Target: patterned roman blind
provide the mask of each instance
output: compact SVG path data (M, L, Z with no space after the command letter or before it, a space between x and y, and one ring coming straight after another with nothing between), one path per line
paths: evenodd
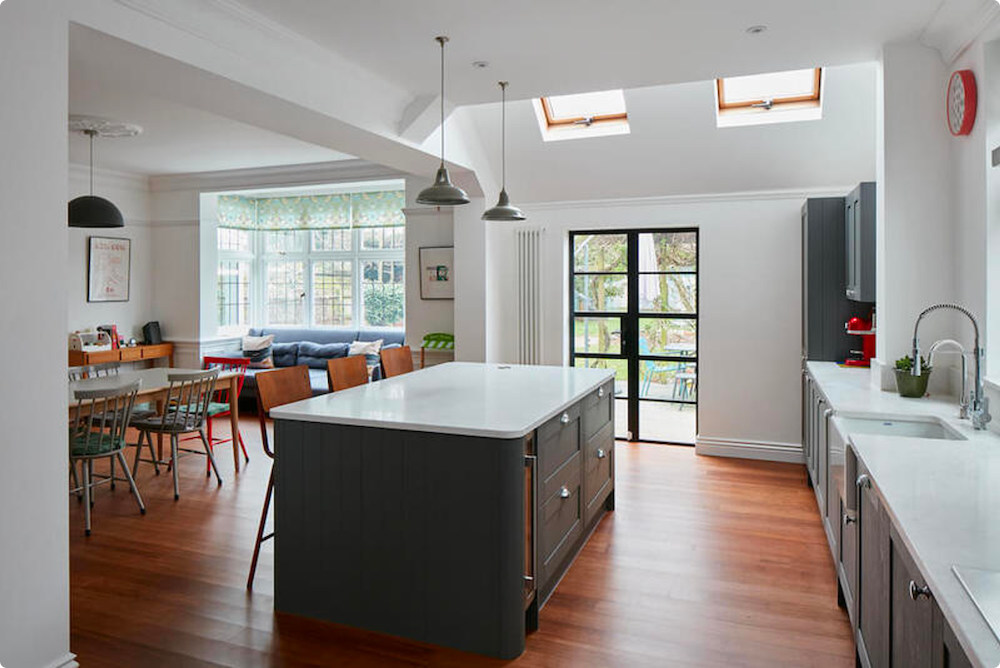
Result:
M400 190L359 193L271 198L254 198L230 195L219 196L218 226L225 228L271 231L341 229L353 227L397 227L406 224L402 210L405 205L405 192Z

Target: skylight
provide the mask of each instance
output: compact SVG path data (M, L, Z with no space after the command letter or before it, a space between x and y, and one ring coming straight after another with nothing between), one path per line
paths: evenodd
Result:
M545 141L619 134L625 134L629 132L626 107L623 90L613 90L543 97L534 101L535 108L543 138Z
M717 119L719 127L820 119L822 115L823 68L807 69L716 79Z

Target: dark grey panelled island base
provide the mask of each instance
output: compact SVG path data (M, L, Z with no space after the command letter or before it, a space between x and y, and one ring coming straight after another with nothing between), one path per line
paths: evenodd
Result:
M538 611L606 510L614 506L614 433L613 380L608 370L451 363L275 409L275 609L500 658L516 658L524 649L526 632L537 627Z

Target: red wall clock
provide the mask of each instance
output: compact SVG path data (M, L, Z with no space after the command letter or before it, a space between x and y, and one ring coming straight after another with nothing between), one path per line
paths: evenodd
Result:
M975 121L977 105L977 90L975 78L971 69L955 71L951 77L948 88L946 104L949 129L954 136L961 136L970 134Z

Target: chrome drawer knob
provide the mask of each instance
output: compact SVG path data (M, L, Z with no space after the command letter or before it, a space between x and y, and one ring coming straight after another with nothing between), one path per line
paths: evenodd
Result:
M570 420L568 413L564 412L560 418L560 422L563 424L568 424Z
M606 456L606 452L602 449L598 449L596 453L598 459L604 459Z
M858 487L867 489L871 488L871 482L870 477L866 474L862 474L857 478L856 485Z
M600 398L602 398L606 395L605 390L602 386L598 391L598 397Z
M857 522L857 518L846 512L843 515L843 522L844 526L846 526Z
M560 490L559 494L562 499L565 499L570 497L570 491L567 487L563 486Z
M912 579L909 583L909 595L911 599L915 601L919 598L930 598L931 594L931 589L927 586L918 586Z

